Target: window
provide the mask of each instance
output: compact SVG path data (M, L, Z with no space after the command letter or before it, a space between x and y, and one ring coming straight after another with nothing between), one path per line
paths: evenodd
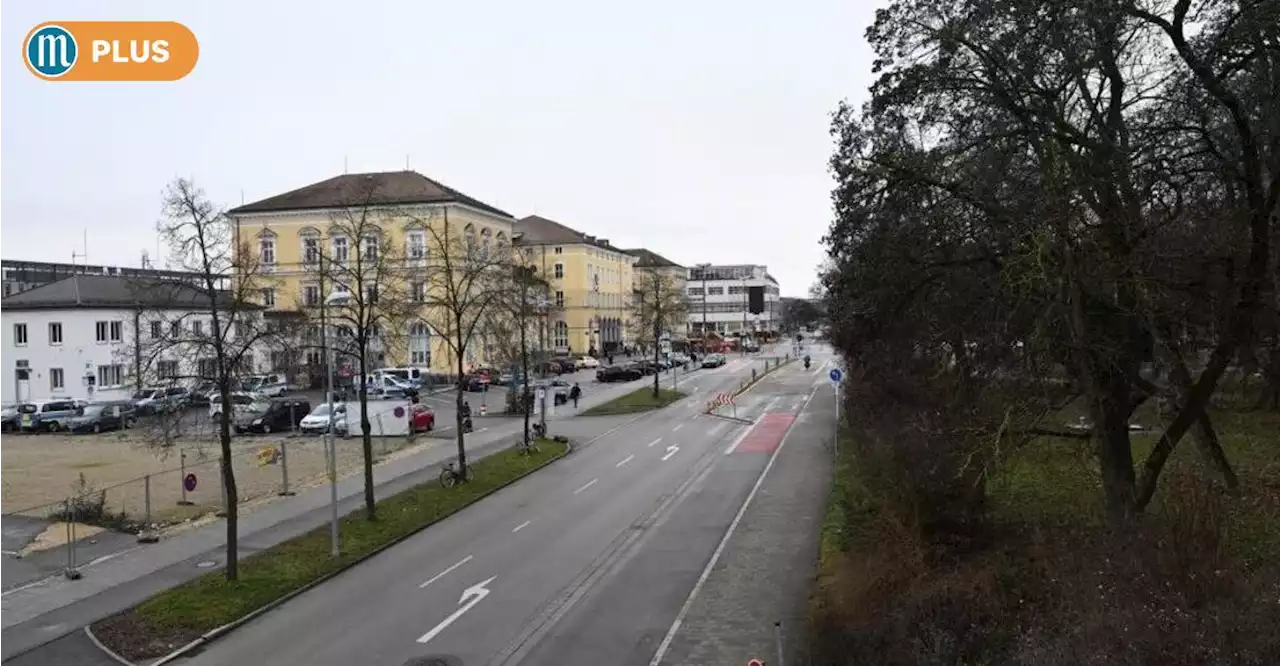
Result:
M312 236L302 238L303 260L304 264L308 266L315 266L319 264L320 259L319 238Z
M468 224L464 229L464 236L467 250L475 250L477 246L476 230L473 224Z
M123 323L120 321L112 321L109 326L110 336L110 342L121 342L123 339L122 329L123 331Z
M53 392L64 390L64 372L62 368L51 368L49 372L50 384L50 390Z
M272 266L276 263L275 246L274 238L260 238L260 259L264 265Z
M563 291L555 291L555 303L556 307L563 308L565 303L565 296Z
M407 257L411 260L421 260L426 258L426 251L425 234L420 231L413 231L408 234L406 244L406 251Z
M491 251L492 239L492 232L487 228L481 231L481 253L483 257L488 257Z
M262 302L264 307L269 308L274 308L276 303L275 298L275 293L273 288L262 288Z
M564 265L561 263L556 263L554 266L554 277L558 279L564 278Z
M111 365L101 365L97 366L97 384L99 388L119 386L123 384L123 366L118 364Z
M150 338L154 340L162 337L163 333L163 322L159 321L152 321L150 324Z
M170 337L175 339L180 338L182 334L180 321L174 321L170 323Z
M703 288L689 288L687 293L691 296L699 296L703 295Z
M557 321L554 328L554 337L553 344L557 347L568 347L568 335L569 331L568 326L565 321Z
M562 247L555 247L552 253L556 255L560 255L564 252Z
M212 358L203 358L197 360L197 372L200 377L210 379L216 379L218 375L218 369L217 360Z
M61 345L63 341L63 333L62 324L59 322L52 322L48 324L49 344L52 345Z
M348 261L349 255L349 246L347 237L338 236L332 239L332 247L333 261L344 264Z
M730 286L728 291L729 295L741 295L746 293L746 287L740 286ZM718 294L720 293L721 287L710 288L709 293Z
M320 302L320 290L318 285L314 284L309 284L303 286L303 299L304 305L311 307L319 306Z
M708 287L707 292L708 296L716 296L723 295L724 287Z
M362 238L362 253L364 262L377 262L379 254L379 238L374 235L367 235Z
M178 375L178 362L175 360L161 360L157 362L157 374L160 379L176 379Z
M191 325L193 334L196 336L202 336L204 331L203 320L197 319L193 319Z
M364 305L375 305L378 301L378 288L376 284L365 285L364 296Z
M422 282L413 282L411 285L411 298L413 303L421 303L425 302L426 292L426 285Z
M24 346L28 344L28 333L27 324L23 323L14 324L14 336L15 346Z
M108 339L108 322L104 321L95 322L95 338L97 343L105 343Z
M410 363L414 365L429 365L430 361L430 333L426 324L421 322L416 322L410 325L409 333Z

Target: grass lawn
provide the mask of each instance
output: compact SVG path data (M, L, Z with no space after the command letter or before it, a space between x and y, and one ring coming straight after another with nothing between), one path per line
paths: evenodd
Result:
M474 462L474 481L447 490L433 480L378 502L379 521L365 521L362 508L341 519L341 557L334 559L329 556L330 538L327 525L241 560L238 582L228 582L220 569L159 594L129 610L93 624L94 634L115 652L133 661L161 657L215 628L234 621L302 587L348 567L363 558L454 513L500 487L567 454L568 444L543 439L539 444L540 453L525 455L513 448Z
M664 407L675 402L684 397L685 393L675 389L660 389L658 395L654 397L652 385L642 388L586 410L582 413L586 415L611 415L632 413L652 410Z

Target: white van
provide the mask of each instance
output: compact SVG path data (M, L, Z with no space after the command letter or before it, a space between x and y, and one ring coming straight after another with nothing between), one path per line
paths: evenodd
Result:
M375 378L382 376L389 376L397 380L402 383L407 384L415 388L420 388L428 382L427 373L422 368L407 366L402 367L391 367L375 370L372 374Z

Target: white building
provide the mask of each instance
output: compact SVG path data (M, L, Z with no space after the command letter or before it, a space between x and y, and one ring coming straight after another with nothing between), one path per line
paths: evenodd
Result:
M745 331L749 334L759 332L777 332L781 314L779 305L780 293L777 280L770 275L765 265L718 265L702 264L689 269L686 289L687 297L688 329L691 335L699 335L705 329L726 336L735 336ZM758 312L751 312L751 294L754 288L760 297Z
M4 298L0 303L0 317L3 321L3 379L0 383L0 398L5 404L58 397L99 401L128 399L138 387L167 379L193 384L196 377L212 375L216 364L195 352L193 341L211 335L212 325L204 293L185 284L116 276L76 275Z

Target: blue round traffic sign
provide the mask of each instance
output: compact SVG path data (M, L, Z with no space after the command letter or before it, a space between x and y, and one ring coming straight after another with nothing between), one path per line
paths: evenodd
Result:
M836 383L840 383L842 379L842 371L838 368L834 368L830 371L829 376L832 381Z

